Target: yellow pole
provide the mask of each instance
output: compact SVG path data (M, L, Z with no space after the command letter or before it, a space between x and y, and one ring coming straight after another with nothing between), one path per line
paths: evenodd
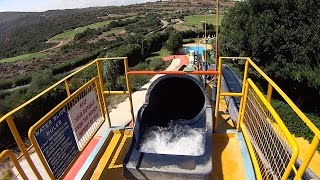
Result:
M96 62L98 73L99 82L100 86L100 93L101 93L104 106L104 108L103 108L105 112L107 120L108 126L109 127L111 127L111 123L109 114L108 110L108 106L107 101L105 95L101 92L104 92L103 83L102 68L101 64L101 60L97 60Z
M244 101L245 88L245 84L246 84L248 76L249 62L247 59L245 62L245 67L243 80L242 83L243 81L242 89L242 93L243 95L240 102L240 107L238 115L238 120L236 129L239 130L240 121L242 114L242 109L243 109L245 104Z
M12 151L8 150L5 150L1 152L0 155L0 162L4 160L3 159L7 156L9 156L17 170L20 175L23 179L28 179L28 178L23 170L20 165L17 159Z
M244 88L244 94L241 100L242 104L242 106L241 107L238 115L237 130L239 130L240 126L241 123L243 122L245 114L245 110L246 106L245 107L247 100L248 96L249 84L247 81L243 84Z
M222 72L222 58L219 58L218 69L219 74L218 75L218 79L217 92L216 99L215 114L215 126L214 130L217 130L218 126L218 121L219 111L220 95L221 88Z
M311 145L307 153L306 154L305 158L302 160L302 164L301 164L300 168L299 168L295 178L293 179L296 180L300 180L303 175L311 160L314 155L315 152L319 144L319 138L316 136L315 135L312 141Z
M29 155L29 154L26 148L16 127L12 118L12 116L8 116L7 121L7 123L17 144L19 148L25 157L29 165L34 173L38 179L42 179L42 178Z
M65 86L65 87L68 97L70 96L70 91L68 83L68 81L66 78L64 82Z
M272 86L269 82L268 84L267 97L267 101L270 102L271 100L273 87Z
M134 116L133 106L132 99L132 95L130 81L128 74L128 68L129 70L128 63L128 58L125 58L124 60L125 68L125 72L126 84L129 98L131 114L132 118L133 126L135 122L133 121L135 121Z
M207 13L205 10L205 39L204 37L205 43L205 50L204 59L207 64L206 54L207 46Z
M215 58L216 70L217 70L218 54L218 43L219 45L218 40L219 24L218 25L219 21L219 0L216 0L216 49Z
M104 111L104 106L102 98L103 95L104 97L104 93L100 91L102 90L101 89L99 84L99 80L96 76L95 81L95 86L97 91L99 104L100 106L100 111L103 118L103 124L106 119L106 117Z
M221 96L236 96L240 97L244 94L241 93L233 92L224 92L226 93L221 92L220 95Z

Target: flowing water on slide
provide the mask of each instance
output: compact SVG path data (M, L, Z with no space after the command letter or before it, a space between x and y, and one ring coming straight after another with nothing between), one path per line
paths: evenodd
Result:
M149 127L145 132L142 138L140 150L145 153L169 154L177 155L181 155L198 156L204 153L204 149L205 134L203 129L199 128L191 128L187 125L174 124L173 122L170 122L168 127L161 127L157 126Z

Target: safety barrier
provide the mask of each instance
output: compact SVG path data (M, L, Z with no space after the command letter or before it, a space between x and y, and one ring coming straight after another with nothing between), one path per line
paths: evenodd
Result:
M229 93L221 92L222 73L218 75L217 95L215 116L216 122L219 114L219 102L221 96L237 96L241 97L240 109L238 117L237 128L243 132L249 151L255 171L257 179L284 179L293 178L296 180L301 178L306 170L319 144L320 134L319 130L303 113L281 89L249 58L245 57L220 57L218 64L218 71L222 72L222 69L223 60L239 59L245 61L245 66L242 91ZM299 153L299 149L295 140L271 104L272 92L275 89L278 93L300 118L313 132L314 136L306 156L302 159L302 163L298 169L295 166ZM248 76L249 68L252 68L268 82L268 89L265 97L255 84Z
M10 159L13 163L14 166L20 173L21 178L26 179L27 179L27 177L23 170L22 169L20 165L13 152L9 150L5 150L0 153L0 163L4 162L7 158L11 158ZM1 171L7 171L11 173L12 171L11 167L6 167L2 169L0 169ZM13 179L15 178L10 177L7 178ZM6 169L9 168L11 169ZM1 172L3 173L5 172ZM7 175L9 176L9 174Z
M109 127L111 127L107 101L105 95L113 95L124 94L129 95L132 120L134 120L133 108L131 96L131 90L128 78L128 59L125 57L117 57L115 58L99 58L73 72L32 98L0 118L0 124L7 123L18 147L21 152L18 157L9 150L1 152L0 157L0 161L10 158L19 174L23 179L30 178L44 179L44 175L40 173L33 160L30 156L29 152L33 147L38 155L50 178L62 178L75 160L79 157L80 152L82 151L105 120L107 120ZM13 119L19 112L28 108L40 98L53 92L57 89L62 87L65 90L67 98L59 104L53 106L57 106L49 112L42 114L43 118L30 128L29 133L29 138L32 146L26 147ZM103 72L103 65L110 60L123 61L127 90L123 91L115 91L105 90ZM83 113L87 112L96 117L99 113L99 118L88 124L81 124L74 122L70 124L70 119L77 120L81 117L74 117L76 113L71 112L73 107L80 106L79 102L84 99L87 99L94 102L90 106L83 110ZM58 163L57 158L53 153L59 153L60 148L59 144L53 144L51 139L45 142L43 137L46 133L56 139L58 142L71 147L69 150L73 153L70 159L64 165L62 162ZM20 167L19 162L22 158L26 160L29 167L33 173L27 173ZM74 141L70 141L70 134L74 134ZM77 133L75 129L79 129L85 130ZM54 134L58 131L65 135ZM96 107L91 106L98 104L98 112ZM67 131L72 127L73 132ZM50 154L53 158L49 161ZM73 88L77 91L72 92ZM57 165L60 167L52 167ZM60 129L57 127L64 127ZM88 119L88 117L82 117Z
M138 74L145 74L149 75L162 74L174 74L178 75L195 74L203 75L204 74L219 74L215 71L196 71L192 72L170 71L129 71L128 64L128 59L125 57L117 57L115 58L99 58L80 68L43 91L29 100L0 118L0 123L7 123L16 142L22 154L17 157L9 150L3 151L0 155L0 162L9 156L19 174L23 179L30 178L42 179L47 176L41 173L30 156L29 151L34 148L38 155L42 165L37 164L37 166L44 167L47 173L51 179L58 179L63 178L81 153L105 120L110 128L111 124L106 95L128 95L130 104L130 113L134 124L134 116L129 75ZM51 93L55 90L63 87L67 97L61 102L54 105L52 110L42 115L40 120L29 129L29 139L32 146L26 147L13 119L18 112L27 108L37 101L40 98ZM106 76L105 67L109 61L123 61L126 86L126 90L119 91L109 90L105 89ZM34 175L25 172L18 162L24 158ZM65 157L68 152L68 158L60 158ZM85 121L87 124L78 122ZM86 117L84 113L89 113Z
M218 75L218 87L216 105L215 117L218 118L220 96L237 96L242 97L238 122L237 129L242 130L250 153L255 170L257 179L286 179L294 176L294 179L300 179L308 166L319 144L320 131L301 111L288 97L261 69L256 66L250 58L222 57L219 58L218 71L200 71L186 72L164 71L128 71L128 59L124 57L119 57L115 58L100 58L80 68L13 110L0 118L0 123L7 123L14 138L22 154L17 157L8 149L0 153L0 162L10 157L19 174L23 177L27 175L20 166L18 161L24 158L38 180L43 178L30 156L28 151L34 147L39 156L42 163L51 178L60 178L64 176L72 164L78 157L81 151L87 144L104 120L111 126L106 95L112 95L123 94L128 95L130 102L130 110L133 122L134 116L129 76L136 74L146 74L150 75L159 74L174 74L183 75L187 74L212 75ZM54 132L58 126L68 122L58 118L63 116L66 118L77 119L70 111L85 97L91 100L95 95L94 102L99 103L100 119L94 122L92 127L85 127L85 133L79 133L73 132L75 139L75 143L78 150L73 149L74 153L68 164L61 169L56 170L55 174L52 172L53 166L56 162L52 160L49 165L46 155L51 156L40 145L47 145L45 141L41 142L41 127L53 125L55 120L62 120L57 125L50 129L49 134ZM273 90L276 90L309 128L315 133L310 147L299 168L296 168L295 165L299 152L296 142L270 103ZM44 117L29 130L29 136L32 146L26 147L18 130L14 121L14 117L20 110L24 109L41 97L51 92L60 87L64 87L67 97L62 103L55 105L57 107L41 116ZM222 59L241 59L245 60L245 68L243 82L242 92L225 93L221 91ZM126 82L126 90L121 91L105 90L104 84L105 80L103 67L109 60L124 61L124 74ZM268 83L268 89L266 98L248 76L250 66L261 75ZM80 85L74 82L78 76L87 78L80 78ZM71 127L76 130L75 124L66 124L66 127ZM58 139L62 137L57 136Z

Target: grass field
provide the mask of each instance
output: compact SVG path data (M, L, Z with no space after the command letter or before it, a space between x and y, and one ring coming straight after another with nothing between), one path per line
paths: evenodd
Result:
M193 26L202 27L202 23L206 22L205 21L205 15L194 15L190 16L185 16L184 19L185 23L183 23L183 25L190 26L190 27ZM207 14L207 23L210 24L214 24L215 26L216 20L216 15L214 14ZM219 24L221 24L221 21L223 17L223 15L219 15Z
M0 60L1 63L9 63L25 60L37 59L46 57L47 55L47 53L43 53L38 52L34 53L31 53L22 55L9 58L3 59Z
M163 48L159 51L151 53L150 57L149 57L145 60L149 61L152 61L163 57L170 56L171 54L171 52L164 48Z
M59 40L67 38L68 39L73 38L77 33L81 33L85 31L85 30L89 28L93 29L97 29L104 26L109 24L112 21L102 21L104 22L100 22L92 24L85 26L79 27L75 29L71 30L68 30L64 32L53 37L51 40Z

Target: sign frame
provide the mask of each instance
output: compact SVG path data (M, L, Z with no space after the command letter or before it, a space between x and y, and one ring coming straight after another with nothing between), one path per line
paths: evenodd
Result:
M78 89L59 104L49 112L30 128L28 132L28 136L40 160L48 174L51 179L56 179L56 178L51 170L47 161L43 154L41 149L35 137L35 133L37 129L38 129L43 125L64 107L77 96L82 93L85 89L93 85L94 86L93 90L95 90L97 96L102 120L98 126L99 128L105 121L105 119L102 100L100 96L101 95L101 91L99 87L99 81L97 77L94 77ZM63 178L70 169L72 166L74 164L81 154L82 150L89 144L89 140L84 146L83 149L78 151L74 158L68 166L64 171L60 177L57 177L58 179ZM98 131L98 127L94 132L93 135Z

